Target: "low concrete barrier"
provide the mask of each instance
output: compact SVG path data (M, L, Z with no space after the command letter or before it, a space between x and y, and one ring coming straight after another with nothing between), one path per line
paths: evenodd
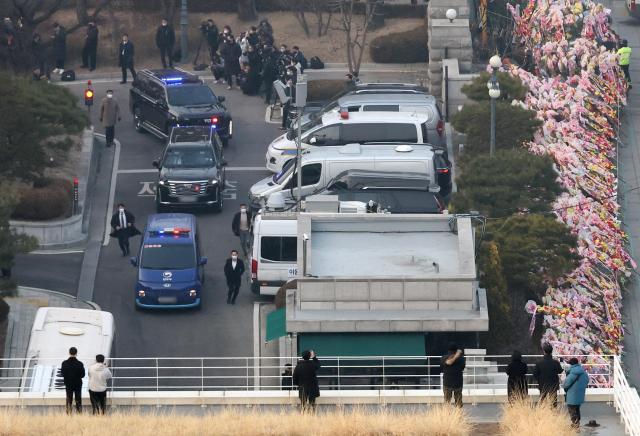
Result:
M298 391L250 391L123 391L107 392L113 406L142 406L165 405L170 406L189 405L294 405L299 403ZM317 404L438 404L443 402L443 393L439 390L322 390L321 395L317 400ZM53 406L65 406L65 395L64 391L43 393L0 392L0 407ZM503 403L507 401L507 389L463 389L463 400L465 404ZM586 402L613 402L613 388L588 388L586 394ZM539 396L538 389L529 389L530 398L534 400ZM559 394L559 401L563 402L563 396ZM82 396L88 398L86 390Z

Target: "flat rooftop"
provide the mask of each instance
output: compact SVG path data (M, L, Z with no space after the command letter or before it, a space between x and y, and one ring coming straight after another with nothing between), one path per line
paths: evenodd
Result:
M475 278L474 238L470 218L444 215L423 215L361 214L321 214L307 215L301 214L299 233L308 235L307 274L316 277L356 278L360 277L379 278L429 278L446 277Z

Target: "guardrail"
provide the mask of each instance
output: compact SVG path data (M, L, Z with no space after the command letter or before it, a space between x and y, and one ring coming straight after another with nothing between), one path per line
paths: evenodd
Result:
M108 360L113 376L110 387L111 391L232 391L282 390L291 384L291 375L283 374L286 363L294 367L298 358L210 357L192 358L115 358ZM320 357L322 367L317 374L321 390L387 390L442 389L440 356L380 356L345 357ZM58 367L65 357L55 359L1 359L0 392L47 392L64 389ZM507 389L506 367L510 356L467 355L464 377L465 389ZM614 371L614 356L593 356L570 356L581 358L589 376L589 388L611 388L622 373L620 368L617 377ZM535 361L541 356L524 356L524 361L528 363L531 373ZM535 380L529 375L529 387L536 388ZM93 363L85 361L85 368Z
M633 436L640 436L640 398L636 389L629 385L623 370L619 356L614 356L613 363L613 387L614 405L625 427L626 434Z

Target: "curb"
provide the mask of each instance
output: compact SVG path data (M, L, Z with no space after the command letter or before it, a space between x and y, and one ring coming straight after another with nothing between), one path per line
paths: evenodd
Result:
M33 287L23 286L18 286L17 291L18 297L21 290L31 292L42 293L55 296L64 299L71 301L77 304L86 304L93 309L95 309L94 305L95 303L79 300L75 297L71 295L62 292Z

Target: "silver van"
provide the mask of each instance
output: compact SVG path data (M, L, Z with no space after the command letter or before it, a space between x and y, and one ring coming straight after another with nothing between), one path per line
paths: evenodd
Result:
M426 144L349 144L339 147L315 147L302 153L301 176L302 182L301 193L302 197L318 192L326 187L333 178L347 170L361 170L395 172L409 172L423 174L429 178L429 191L439 192L440 188L436 172L437 164L436 160L437 156L433 146ZM296 159L294 158L287 162L279 173L255 183L250 189L249 196L252 208L258 209L266 205L267 198L274 192L280 192L286 203L294 203L297 195L297 174L295 170Z
M424 141L436 145L446 146L445 127L443 118L437 102L434 96L422 93L396 93L392 94L362 93L355 93L345 95L323 106L319 111L303 115L302 120L303 126L307 123L316 120L329 112L337 112L341 110L345 110L350 113L355 112L415 112L427 114L429 118L426 124L426 137Z

